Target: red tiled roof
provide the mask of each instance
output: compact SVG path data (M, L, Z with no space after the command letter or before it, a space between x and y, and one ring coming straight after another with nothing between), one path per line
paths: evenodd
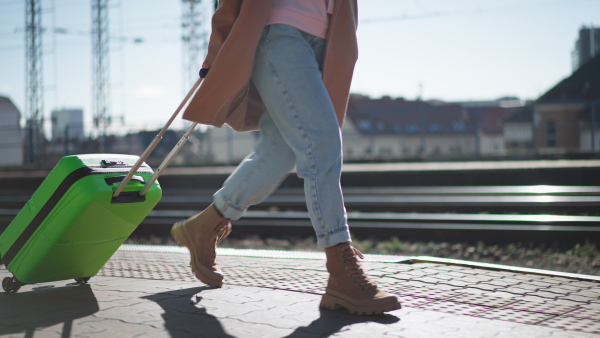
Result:
M448 103L437 101L426 102L422 101L409 101L402 99L393 99L386 97L379 99L371 99L367 97L352 95L348 107L348 117L360 132L364 134L369 134L373 133L382 135L391 134L419 134L423 131L428 134L474 134L476 124L478 130L486 134L502 134L502 120L515 113L522 108L505 108L494 106L465 108L461 103Z

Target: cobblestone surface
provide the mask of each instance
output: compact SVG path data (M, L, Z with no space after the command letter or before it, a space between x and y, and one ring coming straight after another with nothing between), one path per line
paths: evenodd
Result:
M10 337L129 337L138 336L161 337L362 337L366 336L415 337L587 337L600 336L600 283L578 279L432 263L405 264L363 261L364 270L384 289L399 296L404 308L379 316L354 316L345 312L319 309L318 304L328 276L322 259L263 258L230 256L219 256L218 261L225 274L225 287L218 289L206 287L195 279L188 266L190 256L186 253L127 252L120 250L87 285L76 285L71 280L23 286L19 293L0 293L0 335ZM0 269L0 277L10 276L8 271Z

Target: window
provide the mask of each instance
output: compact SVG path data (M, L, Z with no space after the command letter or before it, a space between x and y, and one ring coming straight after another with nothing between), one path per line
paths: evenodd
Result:
M409 124L406 128L408 132L413 133L419 131L419 126L417 124L411 123L413 124Z
M467 128L466 127L464 123L465 122L459 121L453 121L452 124L452 128L456 131L463 131Z
M428 130L431 132L440 132L441 130L441 126L439 124L435 123L436 124L431 124L428 126Z
M368 120L363 119L358 121L358 128L365 131L369 131L372 130L372 125L370 121Z

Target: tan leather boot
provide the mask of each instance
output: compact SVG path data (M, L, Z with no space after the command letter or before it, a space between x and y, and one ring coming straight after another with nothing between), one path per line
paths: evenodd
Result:
M181 221L174 224L171 231L173 237L179 245L185 246L189 249L191 258L191 268L197 278L204 283L214 287L221 287L223 283L223 275L220 269L216 263L216 246L231 233L231 225L230 220L221 216L212 203L208 208L196 215L191 217L185 221Z
M383 291L378 288L376 284L367 277L359 263L357 257L364 258L362 254L346 242L325 249L327 260L326 265L327 269L330 274L326 291L321 300L320 306L329 309L336 309L340 307L345 307L351 314L368 315L373 315L401 308L399 301L395 296Z

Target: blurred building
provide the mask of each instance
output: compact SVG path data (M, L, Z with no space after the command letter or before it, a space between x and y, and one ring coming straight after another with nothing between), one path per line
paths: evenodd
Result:
M80 140L84 139L83 109L62 109L60 110L55 110L51 112L52 132L52 141L61 140Z
M503 123L504 131L505 147L508 154L526 154L534 151L533 140L534 133L532 125L533 115L533 105L531 104L525 106L516 113L505 119Z
M517 112L523 104L518 100L511 98L494 101L474 102L410 101L399 98L393 99L388 97L373 99L358 95L352 95L349 102L347 119L344 129L344 157L346 161L359 160L392 160L406 158L459 157L485 155L504 155L505 146L502 123L503 119Z
M600 54L600 28L591 26L589 27L584 26L580 29L578 38L575 44L575 47L572 54L573 71L575 71L589 60Z
M570 77L566 78L536 100L534 108L534 120L536 133L535 138L536 149L556 149L562 152L577 151L593 148L598 151L598 142L596 132L598 124L599 115L597 111L600 107L599 103L600 99L600 54L597 54L594 58L590 59L574 72ZM583 142L587 134L588 142ZM592 137L596 144L592 147Z
M219 163L223 164L236 165L248 155L252 150L258 138L258 132L237 132L225 125L220 128L211 127L207 130L203 139L205 143L205 152L211 163Z
M9 98L0 96L0 166L19 166L23 164L24 158L23 132L20 125L21 113Z
M474 127L476 128L475 149L474 155L507 155L506 140L506 136L503 121L519 112L527 103L515 97L505 97L497 100L487 101L458 102L466 111L468 115L475 120Z
M600 148L599 122L600 118L600 53L580 67L570 76L560 82L530 105L504 121L507 146L509 149L522 150L525 146L535 153L555 153L598 152Z

